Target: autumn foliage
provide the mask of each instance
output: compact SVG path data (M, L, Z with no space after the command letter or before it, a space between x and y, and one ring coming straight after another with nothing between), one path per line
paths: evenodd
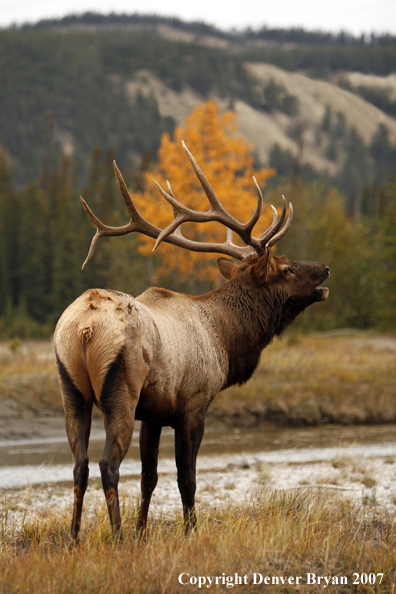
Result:
M249 220L257 205L257 196L252 177L254 175L262 189L265 185L267 178L274 175L275 171L267 168L255 169L253 163L252 147L237 131L236 114L230 111L222 113L213 101L197 107L186 120L185 126L176 128L173 141L167 132L163 134L158 154L159 160L154 169L144 173L144 191L138 196L136 201L143 216L163 230L173 219L173 209L160 194L151 179L155 179L166 191L166 179L170 182L175 198L192 209L204 211L209 209L209 203L182 147L182 139L198 162L223 206L236 218L244 223ZM178 274L180 279L187 275L194 275L198 278L213 281L219 278L215 255L191 252L163 243L158 249L161 255L161 264L155 275L156 280L161 273L168 275ZM200 241L224 242L227 230L218 223L194 224L188 223L183 225L183 234L188 238ZM259 235L272 221L272 211L266 206L253 234ZM154 245L154 240L141 236L139 250L143 254L150 253ZM238 244L238 238L234 238L234 242Z

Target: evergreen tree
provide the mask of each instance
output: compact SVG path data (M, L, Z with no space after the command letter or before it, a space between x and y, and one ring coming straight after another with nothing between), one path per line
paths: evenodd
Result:
M51 299L54 321L62 312L82 291L81 261L79 246L79 237L76 212L77 203L76 192L73 186L73 175L72 164L69 159L63 157L61 166L56 178L58 188L57 195L56 238L53 256L53 281Z
M383 219L381 226L382 248L379 255L379 259L381 290L381 306L379 310L379 319L384 328L394 330L396 326L396 179L390 186L389 196L392 202Z
M41 323L47 322L50 308L51 286L51 267L52 253L51 236L49 225L50 211L47 196L39 187L37 183L32 182L19 192L19 203L20 209L19 214L18 255L18 283L20 290L18 301L25 300L28 314Z
M358 133L355 128L351 128L346 144L346 149L347 153L343 168L339 177L339 184L346 197L346 211L351 216L357 215L360 211L360 201L364 186L368 183L370 170L369 155L368 151L361 137Z
M321 129L325 132L329 132L331 127L332 121L332 114L331 110L329 106L326 106L325 112L322 121L321 125Z
M82 191L82 196L99 218L109 225L123 224L122 218L124 205L117 185L113 166L114 154L109 150L104 157L102 148L98 146L93 150L89 173L88 182ZM94 286L111 286L114 266L112 259L113 244L111 240L103 244L95 257L85 269L81 279L85 289ZM95 230L90 220L86 215L79 200L77 206L77 218L79 222L79 252L80 256L79 269L85 260L92 237Z
M370 146L370 152L374 162L374 178L378 185L383 186L388 182L392 174L395 174L396 152L396 146L392 145L389 139L389 130L384 124L380 124Z
M6 303L15 304L18 296L17 267L17 249L18 227L17 223L18 211L16 196L12 189L12 179L8 156L4 148L0 146L0 316L4 313L6 307Z

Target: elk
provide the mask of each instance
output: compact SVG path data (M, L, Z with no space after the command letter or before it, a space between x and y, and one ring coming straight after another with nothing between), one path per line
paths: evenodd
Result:
M320 263L292 260L274 254L270 248L287 233L292 221L293 207L289 204L288 218L285 197L280 215L273 206L273 220L269 228L257 238L251 234L261 214L263 197L255 179L258 200L256 210L248 223L242 224L224 209L195 159L182 143L210 204L207 212L193 211L177 201L168 182L168 193L156 183L162 195L173 207L174 220L162 231L140 215L115 163L114 167L118 185L131 221L124 226L112 227L102 224L81 197L85 211L97 228L85 264L92 258L97 241L104 236L115 236L139 232L156 239L155 250L162 240L188 250L228 255L240 262L222 256L217 260L220 271L227 281L216 289L200 296L191 296L160 288L150 288L137 298L112 290L93 289L85 292L66 309L57 324L54 337L56 368L64 410L67 435L74 458L74 500L71 535L77 542L80 526L83 500L88 480L88 449L93 403L103 411L106 436L103 454L99 463L108 512L114 537L122 538L118 493L119 467L130 446L135 419L140 420L141 502L137 524L138 534L145 531L150 500L157 483L157 462L162 427L171 426L175 432L175 452L178 485L181 496L186 532L195 526L196 457L204 432L205 413L218 392L234 384L242 384L250 378L258 363L262 350L294 320L309 305L327 298L329 289L320 285L330 274L329 268ZM216 221L227 227L225 243L202 243L188 239L181 232L181 223ZM243 248L233 243L233 231L244 241Z

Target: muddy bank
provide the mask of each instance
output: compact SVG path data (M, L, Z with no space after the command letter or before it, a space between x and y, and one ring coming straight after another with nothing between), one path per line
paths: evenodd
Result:
M255 402L240 404L236 403L234 408L225 410L220 407L215 407L207 413L206 430L247 428L290 427L309 427L330 424L367 424L381 424L396 423L396 415L393 419L385 415L362 415L360 410L354 415L340 415L339 419L335 418L330 420L318 410L313 414L311 409L295 411L291 415L284 411L277 403L272 407L266 403ZM66 437L65 425L63 412L49 412L45 414L37 414L28 409L23 411L12 399L5 401L0 401L0 442L15 440L49 439L54 438ZM92 421L92 432L100 432L104 430L102 413L98 410ZM140 423L136 421L134 434L138 434L140 427Z
M368 385L362 390L357 387L354 394L346 394L340 403L339 398L334 399L301 392L296 402L296 393L286 394L280 389L280 394L264 400L254 397L248 400L246 393L253 394L256 390L248 386L232 390L219 394L207 412L206 425L210 427L251 428L269 425L276 426L306 427L327 424L373 424L396 423L396 390L390 390L385 402L376 391L370 392ZM64 428L63 412L55 376L46 379L30 377L28 381L23 376L10 382L0 384L0 440L44 436L49 436ZM103 426L101 411L94 407L94 422Z
M376 510L382 508L394 513L396 500L396 480L395 476L396 442L385 444L359 445L305 449L293 449L219 454L215 456L199 455L197 467L197 509L237 504L242 505L257 501L271 491L302 489L308 491L326 490L334 492L358 504ZM72 474L72 462L69 469L70 479L66 482L58 477L59 469L57 465L48 465L46 479L21 488L2 488L2 494L7 500L7 505L0 513L0 520L7 513L9 521L19 521L27 513L31 516L42 513L47 514L52 510L72 509L73 493L71 480ZM159 462L159 481L153 496L150 514L172 516L181 511L180 495L178 490L174 463L166 458ZM120 495L122 500L128 499L135 507L140 496L140 464L125 460L121 468ZM94 514L100 506L104 507L105 501L101 485L98 465L91 462L89 487L84 502L85 513ZM46 469L41 466L34 472L41 473Z
M345 425L354 424L380 424L396 422L396 402L390 408L380 406L377 408L370 403L360 402L353 404L347 403L340 409L336 410L333 402L323 402L308 398L306 401L300 402L297 407L293 401L290 402L286 399L275 399L271 401L263 401L231 402L225 406L214 404L207 414L207 423L214 425L218 424L222 426L253 428L268 425L298 427L318 426L324 424L341 424Z

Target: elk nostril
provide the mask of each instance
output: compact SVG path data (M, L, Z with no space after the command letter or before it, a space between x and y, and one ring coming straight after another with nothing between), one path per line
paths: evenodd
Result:
M325 266L325 269L330 276L330 268L327 266Z

